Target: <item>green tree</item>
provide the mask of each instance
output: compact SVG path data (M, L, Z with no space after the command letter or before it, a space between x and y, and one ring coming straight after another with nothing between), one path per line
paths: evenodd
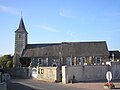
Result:
M0 67L5 68L6 68L6 66L7 64L7 67L11 67L12 62L13 58L11 55L5 55L1 57L0 58ZM10 64L10 65L9 66L9 64Z
M12 68L13 64L12 65L12 61L7 61L6 66L8 68Z
M30 66L31 60L30 58L26 57L22 57L21 59L20 57L20 62L22 66L22 67L26 67Z

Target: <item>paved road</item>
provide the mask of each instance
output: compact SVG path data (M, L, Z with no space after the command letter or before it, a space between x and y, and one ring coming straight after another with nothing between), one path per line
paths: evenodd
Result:
M79 89L78 88L74 88L67 86L64 85L59 83L54 83L42 82L31 79L13 79L15 80L10 80L12 81L8 82L7 86L8 90L82 90L86 90L88 89L83 89L79 88Z

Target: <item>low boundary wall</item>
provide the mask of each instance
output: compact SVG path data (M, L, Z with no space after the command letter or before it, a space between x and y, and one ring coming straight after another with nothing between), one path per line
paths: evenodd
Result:
M18 68L13 68L10 70L10 74L12 77L25 78L31 78L32 76L32 72L31 68L25 67L20 67Z
M100 66L96 65L98 66L92 65L94 66L62 66L62 83L65 84L66 84L74 80L75 82L86 81L103 81L104 80L105 82L106 78L106 73L108 70L108 66L104 65L98 65Z
M5 82L1 83L0 84L0 90L7 90L7 86Z
M120 81L120 62L112 62L111 65L110 70L112 74L112 81Z
M56 82L60 81L60 68L56 67L38 67L37 75L37 79L40 80L52 82Z

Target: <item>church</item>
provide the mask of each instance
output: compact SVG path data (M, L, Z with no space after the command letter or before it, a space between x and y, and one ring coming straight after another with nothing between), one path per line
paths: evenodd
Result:
M24 67L29 66L34 67L38 66L51 67L58 67L66 65L70 66L85 65L100 65L105 64L105 62L109 60L109 53L106 41L102 41L84 42L69 42L51 43L47 43L33 44L29 44L28 41L28 33L27 31L22 17L21 17L18 28L15 32L15 50L14 54L13 67Z

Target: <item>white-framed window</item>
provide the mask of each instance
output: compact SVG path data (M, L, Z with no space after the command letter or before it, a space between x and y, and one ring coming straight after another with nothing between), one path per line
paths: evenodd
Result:
M66 64L71 66L72 65L72 61L71 57L67 57L66 60Z
M95 64L101 64L101 57L95 57Z

